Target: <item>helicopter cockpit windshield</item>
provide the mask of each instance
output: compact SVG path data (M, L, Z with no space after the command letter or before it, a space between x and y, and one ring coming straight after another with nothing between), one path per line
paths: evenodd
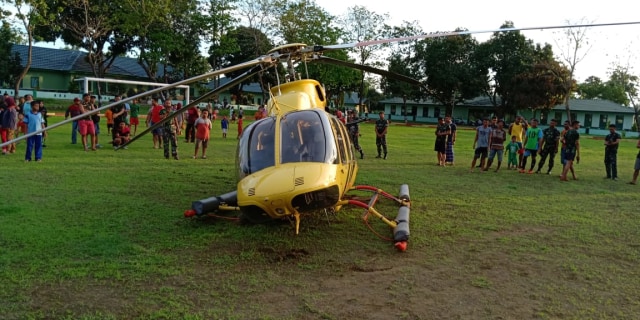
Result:
M238 147L238 163L240 178L272 166L278 162L282 164L302 162L315 162L332 164L336 163L338 151L334 141L330 122L323 110L302 110L288 113L281 117L271 117L260 120L248 126L242 134ZM279 162L275 155L276 133L276 119L280 121L280 147Z
M310 162L333 163L336 157L335 146L330 134L331 130L328 122L324 122L320 112L313 110L306 110L304 111L292 112L283 117L280 122L281 140L281 164L296 162Z

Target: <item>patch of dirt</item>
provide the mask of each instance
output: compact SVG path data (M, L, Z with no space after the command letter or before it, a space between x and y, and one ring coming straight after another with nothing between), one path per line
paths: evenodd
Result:
M270 248L261 248L257 251L262 253L268 261L273 262L282 262L292 260L298 260L309 255L308 251L304 249L300 249L280 250L278 251L274 249Z

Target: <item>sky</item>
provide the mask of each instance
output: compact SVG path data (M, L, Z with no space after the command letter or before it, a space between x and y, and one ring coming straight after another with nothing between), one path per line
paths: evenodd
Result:
M564 26L569 24L590 23L640 22L640 17L629 1L614 0L602 1L548 0L528 1L500 0L494 1L460 0L455 2L443 1L410 1L402 0L390 1L336 0L318 0L317 4L336 16L345 14L347 9L356 5L365 7L372 12L389 15L388 25L401 25L403 21L418 21L425 33L439 31L452 31L458 28L465 28L471 31L497 29L506 21L512 21L516 27ZM604 81L609 79L609 70L613 63L629 67L633 74L640 74L640 66L634 68L640 61L640 24L635 25L596 27L588 28L586 36L589 41L588 51L582 50L584 57L576 66L575 77L580 83L590 76L598 76ZM522 34L535 43L548 43L552 45L557 56L569 46L561 28L556 30L542 30L522 31ZM491 33L474 36L482 43L491 37Z

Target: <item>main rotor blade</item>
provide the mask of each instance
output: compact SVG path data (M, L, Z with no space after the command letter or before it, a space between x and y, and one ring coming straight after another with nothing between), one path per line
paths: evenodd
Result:
M190 108L198 104L207 100L208 98L228 89L261 71L266 68L262 65L258 65L217 88L208 92L197 99L189 103L179 110L166 117L159 122L152 125L139 134L130 139L129 141L115 149L118 150L123 148L129 145L141 137L165 124L168 121L173 119L182 113L186 112Z
M418 86L423 86L418 80L396 73L381 69L376 68L369 66L353 63L324 56L319 56L310 62L318 62L322 63L338 65L356 69L364 71L381 75L385 77L391 78L397 80L406 82L410 84Z
M544 30L570 28L596 27L640 24L640 21L633 21L631 22L598 23L567 25L540 26L534 27L519 27L483 30L469 31L437 32L413 36L364 41L341 44L322 46L318 46L310 47L304 50L318 52L328 50L346 49L365 46L375 45L389 43L441 37L461 35L478 34L500 32L502 32L536 30Z
M210 72L187 79L141 93L121 100L121 101L110 103L104 106L71 118L67 119L31 133L26 134L1 144L0 143L0 148L16 142L27 139L27 138L58 127L85 117L91 115L98 113L102 110L112 107L116 105L125 103L134 99L142 98L147 96L179 86L188 84L216 76L221 74L239 70L257 65L259 64L268 66L273 65L277 62L269 56L264 56L233 66Z

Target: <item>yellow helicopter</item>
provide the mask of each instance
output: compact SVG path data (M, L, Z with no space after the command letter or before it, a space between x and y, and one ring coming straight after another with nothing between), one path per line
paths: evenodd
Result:
M267 107L268 117L257 121L245 128L238 144L237 161L237 190L226 194L192 202L192 209L185 211L186 218L217 211L240 210L242 218L254 223L261 223L274 219L293 217L297 234L302 214L319 210L339 211L344 205L354 205L362 207L394 229L395 246L400 250L406 249L409 232L408 226L410 203L408 185L402 185L400 195L396 197L370 186L354 186L358 167L353 151L349 134L344 123L334 116L326 112L327 100L324 89L318 81L309 79L297 79L271 88ZM373 207L380 194L395 201L402 207L396 219L388 219ZM303 44L291 44L272 49L268 55L290 54L302 50L307 46ZM346 193L352 190L368 190L375 193L368 204L348 197Z

